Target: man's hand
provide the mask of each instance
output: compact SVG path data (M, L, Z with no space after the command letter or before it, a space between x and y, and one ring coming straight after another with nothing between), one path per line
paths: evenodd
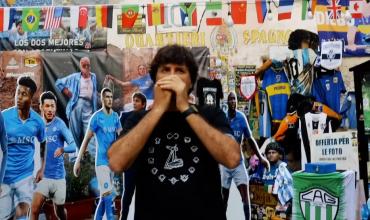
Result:
M168 110L171 101L172 93L170 90L163 89L157 84L155 84L154 87L154 100L152 109L155 110L160 110L164 112Z
M35 180L36 184L37 183L42 180L43 176L43 170L41 169L40 168L37 172Z
M64 93L67 97L71 98L73 94L71 92L68 88L64 88L62 92L63 92L63 95Z
M64 148L62 147L60 147L56 149L54 153L54 158L61 156L64 152Z
M188 92L188 88L186 87L186 83L179 77L176 75L169 75L157 81L157 84L160 88L174 92L176 96L176 106L179 111L182 112L189 108L189 104L188 99L189 101Z
M105 79L111 80L115 82L116 80L117 79L113 76L109 74L108 73L105 77L107 78Z
M81 165L80 164L80 160L77 158L74 165L73 170L74 176L77 177L78 177L80 173L80 169Z

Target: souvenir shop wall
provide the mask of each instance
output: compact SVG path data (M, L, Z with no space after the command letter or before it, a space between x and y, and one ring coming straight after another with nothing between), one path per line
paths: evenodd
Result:
M137 68L140 64L148 67L158 47L175 43L190 47L200 65L200 76L221 82L222 91L202 89L202 85L198 85L197 99L217 99L222 96L220 107L228 112L227 97L230 92L237 92L237 108L246 114L253 136L257 141L262 153L270 142L278 142L284 151L281 159L287 163L290 172L304 170L306 162L321 162L334 163L338 171L352 170L357 183L355 193L359 194L357 208L366 202L368 188L368 143L370 84L370 65L364 65L359 70L361 77L355 75L351 68L370 60L370 2L366 0L328 0L214 1L190 1L186 2L170 1L157 2L145 1L111 1L36 0L32 1L2 1L0 10L1 20L0 44L1 52L0 66L4 71L1 76L1 110L14 105L15 82L18 76L29 75L38 83L38 94L45 90L57 91L54 86L56 79L78 70L79 59L87 54L91 58L92 71L97 74L98 90L107 85L114 89L114 107L117 112L132 110L131 95L137 88L123 88L106 79L109 74L122 81L138 78ZM264 190L264 186L255 174L261 168L252 152L247 148L244 153L247 169L251 177L250 186L253 215L257 219L259 215L266 217L270 208L275 209L279 198ZM56 91L58 95L58 114L65 120L66 98ZM21 21L24 33L20 35L17 21ZM33 108L38 111L38 101L35 97ZM212 96L207 97L209 90Z

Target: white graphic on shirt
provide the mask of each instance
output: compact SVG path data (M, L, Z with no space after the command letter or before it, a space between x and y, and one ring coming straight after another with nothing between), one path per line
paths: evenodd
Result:
M148 153L149 152L151 154L153 154L155 149L154 147L149 147Z
M154 167L154 168L151 169L152 174L155 175L158 171L158 169Z
M184 137L184 142L186 143L190 143L191 142L191 138L189 137Z
M180 181L174 177L173 177L170 179L169 180L173 185L177 183L176 182Z
M148 158L148 163L150 164L154 164L154 158Z
M188 180L189 176L187 175L180 175L180 179L184 182L186 182Z
M158 175L160 176L158 177L161 182L163 182L166 178L167 177L163 174L160 174L162 175Z
M199 149L198 148L197 146L192 146L191 148L192 152L196 153L195 152Z
M166 148L171 151L166 161L166 163L164 167L164 169L171 170L177 168L179 168L183 166L183 160L179 158L177 158L176 151L177 153L178 149L177 145L173 146L168 146L167 144Z
M151 141L152 145L147 148L147 155L146 159L149 167L149 172L163 184L168 183L172 186L183 183L188 183L195 172L196 172L200 162L200 149L194 141L193 137L176 132L166 132L163 136L155 137ZM162 158L169 151L168 157ZM166 158L166 162L162 160Z
M168 133L167 136L168 141L169 140L173 139L177 140L179 138L179 134L177 133Z
M191 167L188 169L191 174L193 174L195 172L195 168L193 167Z

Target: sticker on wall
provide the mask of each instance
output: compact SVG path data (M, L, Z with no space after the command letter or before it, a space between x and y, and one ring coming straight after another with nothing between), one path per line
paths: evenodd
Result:
M232 27L228 27L227 25L223 24L223 25L215 27L212 32L210 38L212 49L222 54L232 54L237 52L237 47L236 49L237 41L237 35L235 29Z

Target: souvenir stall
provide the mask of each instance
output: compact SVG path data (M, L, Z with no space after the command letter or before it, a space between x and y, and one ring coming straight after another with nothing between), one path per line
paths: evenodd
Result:
M9 0L0 2L0 110L4 110L16 106L15 100L18 77L29 76L35 81L37 88L32 99L32 109L39 114L43 114L40 109L40 97L43 92L50 91L56 96L56 114L72 132L78 149L83 141L83 127L71 129L70 121L83 116L70 113L78 103L69 104L71 95L63 89L62 83L72 86L73 82L62 81L67 77L79 72L86 56L89 60L88 66L96 78L92 89L98 96L92 103L99 108L103 105L99 94L103 88L110 88L113 96L112 108L122 119L135 110L134 94L140 92L145 98L146 108L150 109L154 102L153 82L150 76L151 63L160 47L176 44L187 47L193 55L199 67L197 83L193 87L190 102L200 106L211 106L222 110L228 119L234 107L228 98L235 96L235 112L241 113L246 120L248 129L241 141L242 163L248 175L246 198L235 177L230 189L222 185L223 197L226 201L225 210L228 219L296 219L361 219L367 212L368 185L368 134L370 130L369 108L370 12L370 2L366 0L276 0L186 1L88 0L83 1L71 0ZM96 149L92 140L88 146L88 156L81 165L83 171L77 179L73 172L77 153L67 153L64 160L66 185L66 206L69 219L93 218L99 196L99 185L94 168ZM112 180L115 202L114 214L120 216L121 196L125 191L125 184L121 174L116 174ZM306 166L317 164L334 164L335 168L324 174L314 171L307 171ZM52 202L48 200L40 212L50 219L55 219ZM41 166L38 142L36 142L34 177ZM336 189L323 189L317 182L323 185L345 185ZM133 219L134 207L126 206L128 219ZM326 202L318 202L318 194L326 198ZM176 154L171 150L171 160L176 160ZM160 169L152 171L154 176L159 175ZM325 205L330 207L324 210L318 210ZM8 173L4 167L6 182ZM348 192L356 195L348 198ZM233 119L229 119L232 128Z

